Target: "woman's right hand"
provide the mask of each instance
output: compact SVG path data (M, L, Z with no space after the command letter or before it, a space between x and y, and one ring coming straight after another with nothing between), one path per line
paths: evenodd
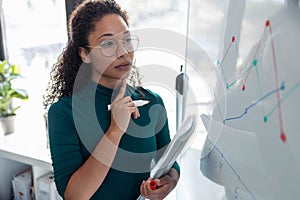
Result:
M126 80L123 79L121 83L120 89L114 100L111 104L111 121L110 130L119 132L120 134L124 134L127 130L131 117L132 114L135 119L140 116L139 111L135 104L133 102L130 96L128 96L124 97L125 92L126 88Z

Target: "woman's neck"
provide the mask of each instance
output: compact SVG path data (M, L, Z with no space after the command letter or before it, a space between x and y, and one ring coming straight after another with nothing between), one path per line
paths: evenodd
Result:
M94 77L90 78L96 83L97 83L107 88L113 89L119 85L120 84L120 80L118 79L112 79L114 78L106 79L105 77L101 77L100 79Z

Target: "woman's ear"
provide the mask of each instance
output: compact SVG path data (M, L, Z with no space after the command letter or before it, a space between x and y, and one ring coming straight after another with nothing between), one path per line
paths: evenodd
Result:
M83 62L87 63L91 63L90 56L89 58L89 53L87 49L82 47L79 47L79 54Z

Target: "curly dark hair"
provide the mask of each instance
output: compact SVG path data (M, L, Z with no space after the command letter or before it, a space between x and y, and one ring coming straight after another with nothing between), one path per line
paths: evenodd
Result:
M113 0L86 0L77 6L70 16L68 23L68 32L69 40L66 46L63 50L57 61L54 65L50 75L50 78L43 102L44 108L46 109L60 98L70 96L72 95L75 79L79 82L85 85L90 78L91 74L91 68L90 64L83 63L83 62L79 54L79 47L83 47L88 45L88 37L91 32L95 31L95 24L105 16L109 14L116 14L122 17L126 24L129 25L127 12L121 9L121 7ZM85 66L80 69L81 65L87 65Z

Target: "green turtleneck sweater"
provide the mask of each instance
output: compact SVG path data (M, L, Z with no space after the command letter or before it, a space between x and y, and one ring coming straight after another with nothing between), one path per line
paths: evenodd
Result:
M56 187L60 195L63 196L65 190L69 179L72 175L87 159L100 139L110 126L111 114L106 107L111 103L116 92L112 89L107 88L90 81L85 88L77 92L73 96L60 98L57 102L51 105L48 112L48 128L49 134L51 155ZM170 141L168 122L165 108L161 97L152 91L141 88L138 91L128 85L125 96L130 96L134 100L141 99L150 100L149 104L139 107L140 117L136 119L131 118L127 131L122 137L119 146L116 156L110 169L104 181L92 197L91 199L95 199L110 200L115 199L136 200L140 193L140 184L150 176L150 166L153 161L158 159L165 149ZM176 163L172 166L180 173L179 165Z

